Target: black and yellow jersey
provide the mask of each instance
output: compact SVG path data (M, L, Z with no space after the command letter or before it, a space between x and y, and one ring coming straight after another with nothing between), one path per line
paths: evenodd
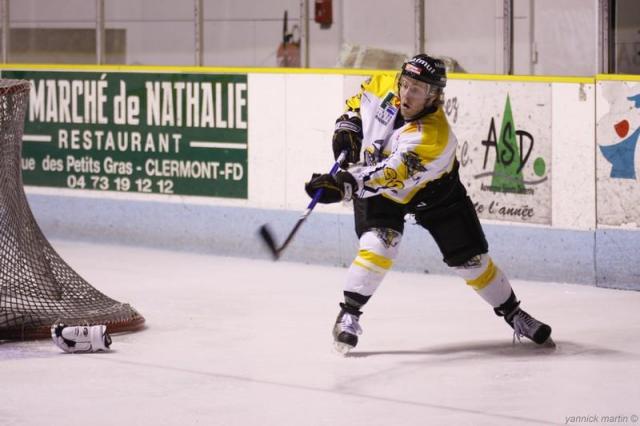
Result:
M397 74L382 74L369 78L361 87L361 91L356 95L348 99L346 109L347 114L359 114L362 120L364 163L352 166L348 170L354 177L359 185L355 196L362 198L380 195L402 204L408 204L416 194L430 182L452 170L455 160L457 140L450 128L442 107L414 121L404 122L398 116L400 109L400 102L397 92ZM396 119L400 119L400 127Z

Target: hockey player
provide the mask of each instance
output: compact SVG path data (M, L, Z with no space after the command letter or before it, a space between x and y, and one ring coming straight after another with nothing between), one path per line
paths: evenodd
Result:
M314 174L304 188L311 197L322 187L321 204L353 199L356 231L359 241L359 250L347 273L343 302L333 329L336 350L345 353L355 347L362 331L359 322L363 307L377 289L396 257L404 229L404 214L413 214L417 223L429 231L442 253L444 262L466 281L514 330L514 339L524 336L539 344L552 343L550 327L534 318L522 309L507 277L494 263L488 253L488 245L472 202L459 178L456 154L457 139L448 123L442 107L446 75L444 62L421 53L407 61L396 75L377 75L367 80L357 95L347 100L345 113L337 119L332 144L335 159L343 151L347 151L347 159L335 177L328 174ZM360 163L361 150L364 158Z

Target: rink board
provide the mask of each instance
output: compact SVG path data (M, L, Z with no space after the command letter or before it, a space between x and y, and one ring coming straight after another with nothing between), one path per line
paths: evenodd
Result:
M281 242L302 212L251 208L219 207L202 204L192 204L87 198L38 194L31 194L28 198L37 220L48 238L134 245L184 250L222 255L268 259L269 255L257 234L258 226L269 223ZM517 226L486 222L484 226L492 257L511 277L533 280L578 283L606 287L640 289L635 266L640 248L640 242L635 231L613 229L593 231L558 229L540 226ZM357 249L352 215L323 212L322 205L312 214L283 255L283 260L346 266L350 264ZM450 274L431 238L425 230L409 222L394 269L437 274Z
M619 160L614 174L610 154L604 163L613 128L618 138L633 138L637 122L637 116L619 117L611 114L632 96L638 82L633 80L504 76L450 75L445 111L458 138L462 178L476 204L495 258L511 275L523 278L583 283L614 287L640 288L635 270L640 259L635 241L640 220L638 184L633 171L635 158ZM366 71L243 69L143 67L71 67L43 66L8 66L14 74L25 68L34 72L66 72L74 70L83 73L101 71L101 79L137 72L137 79L173 72L173 81L218 79L227 72L241 83L241 98L227 100L227 115L241 101L247 121L246 140L212 140L216 144L240 143L244 157L234 161L242 166L240 187L225 194L204 191L194 197L189 186L178 192L115 191L98 188L59 187L44 180L26 188L36 216L47 235L64 238L165 246L214 253L263 256L254 234L260 224L271 221L285 235L309 201L302 187L312 172L327 171L333 161L330 144L334 121L344 108L344 100L366 77ZM287 253L293 260L349 265L355 249L350 206L339 204L319 207ZM421 230L408 232L396 268L447 273L430 238ZM514 161L521 166L510 172L516 186L509 187L495 179ZM167 115L173 108L162 103L159 112ZM618 98L599 93L606 87ZM169 155L167 162L184 161ZM605 129L609 132L607 141L602 142ZM609 89L624 85L627 91ZM113 91L113 102L121 92ZM139 117L150 117L142 110ZM230 145L221 145L222 153Z

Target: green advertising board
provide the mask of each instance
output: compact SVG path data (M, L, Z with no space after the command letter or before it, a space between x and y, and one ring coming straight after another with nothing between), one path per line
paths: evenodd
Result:
M3 78L30 80L31 87L23 140L22 163L24 185L90 190L240 198L247 198L247 163L248 91L246 74L188 74L127 72L86 72L13 70L2 72Z

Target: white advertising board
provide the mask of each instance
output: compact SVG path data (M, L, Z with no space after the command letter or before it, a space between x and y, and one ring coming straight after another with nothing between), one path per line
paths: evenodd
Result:
M445 111L459 142L458 155L461 164L460 175L474 202L480 219L551 225L551 84L539 82L514 82L496 81L450 80L447 85Z
M597 150L596 155L597 180L596 184L597 198L597 223L604 225L632 227L640 227L640 184L638 180L638 168L640 164L640 158L637 154L637 145L640 134L640 81L601 81L597 85L596 114L597 118L596 133Z

